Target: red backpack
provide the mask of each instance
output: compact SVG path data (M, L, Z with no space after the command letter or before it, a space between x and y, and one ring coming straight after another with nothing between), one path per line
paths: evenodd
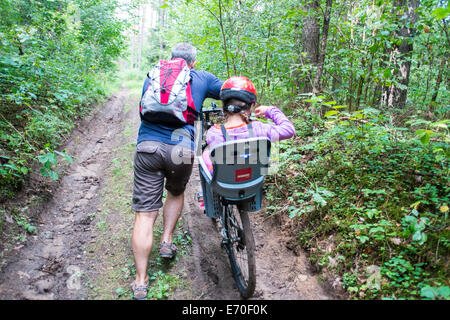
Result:
M188 124L193 125L198 116L192 97L190 79L190 70L185 60L178 58L168 61L162 60L148 73L149 83L140 101L140 115L142 119L152 123L179 125L183 125Z

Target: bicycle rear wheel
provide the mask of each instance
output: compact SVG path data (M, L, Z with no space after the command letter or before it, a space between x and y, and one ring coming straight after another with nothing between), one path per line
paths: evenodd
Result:
M225 244L225 248L229 258L233 276L242 297L247 298L251 297L255 291L256 281L255 246L254 239L247 211L240 210L234 205L227 205L224 224L226 234L228 239Z

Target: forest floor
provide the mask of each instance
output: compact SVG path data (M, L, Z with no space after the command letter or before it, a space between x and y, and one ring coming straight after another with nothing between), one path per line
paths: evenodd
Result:
M131 208L134 151L139 119L136 111L140 90L123 87L104 103L96 107L90 115L78 125L62 149L75 160L59 169L61 177L58 182L49 182L36 173L31 176L29 185L12 201L5 208L7 213L20 212L27 215L38 230L30 235L25 230L20 238L3 232L1 250L0 299L132 299L130 287L135 272L131 243L134 214ZM195 199L195 192L200 190L198 171L195 165L185 196L185 204L182 215L174 236L179 252L175 259L168 263L161 260L158 255L159 242L162 231L162 214L157 220L153 250L149 262L149 272L152 280L149 293L149 299L241 299L232 277L226 254L221 248L219 235L211 220L204 215ZM305 252L292 245L295 236L281 227L280 221L262 211L250 214L256 245L257 286L253 299L334 299L338 297L331 287L321 282L319 276L311 271L309 260Z

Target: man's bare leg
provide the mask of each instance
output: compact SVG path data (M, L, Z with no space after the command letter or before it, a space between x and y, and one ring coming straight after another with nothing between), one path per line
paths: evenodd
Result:
M168 190L167 192L167 197L163 208L164 222L164 230L161 239L161 243L165 242L171 245L173 237L173 232L175 228L182 211L184 203L184 193L177 196L172 195Z
M132 236L132 244L136 267L136 278L135 282L137 286L143 285L147 282L148 278L147 273L147 269L148 259L152 248L153 242L153 231L154 223L158 215L158 211L153 211L151 212L136 212L135 223Z

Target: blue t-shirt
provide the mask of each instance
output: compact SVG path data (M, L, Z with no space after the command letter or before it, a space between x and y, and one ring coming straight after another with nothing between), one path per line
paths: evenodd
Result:
M146 121L141 121L141 123L138 134L137 144L143 141L157 141L173 145L183 143L183 145L189 146L194 150L194 141L195 133L194 126L190 125L186 125L182 127L175 127L159 124L150 123ZM191 86L191 90L193 101L197 111L200 112L204 101L207 98L219 99L220 90L223 83L222 81L212 74L206 71L199 71L191 68L190 73L192 79ZM149 79L148 76L144 83L142 95L144 94L145 90L148 86Z

